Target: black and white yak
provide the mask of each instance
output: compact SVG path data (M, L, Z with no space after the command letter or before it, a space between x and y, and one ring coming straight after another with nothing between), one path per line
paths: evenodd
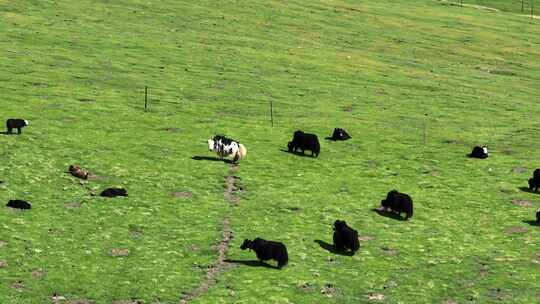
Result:
M9 200L9 202L5 205L8 207L14 208L17 209L31 209L31 204L23 200Z
M272 241L268 241L260 238L256 238L252 241L247 239L246 238L240 248L243 250L248 249L255 250L257 258L261 261L264 261L272 259L277 261L278 263L277 267L281 269L283 266L287 265L288 261L288 255L286 247L283 243L279 242Z
M397 190L393 190L387 193L387 197L381 201L382 210L392 212L397 214L401 216L401 213L406 213L405 219L411 218L413 215L413 202L411 198L408 194L398 192Z
M531 191L535 191L537 192L540 186L540 167L539 169L535 169L533 173L533 178L532 178L528 180L529 188Z
M349 249L351 250L353 254L359 249L360 245L359 246L358 232L347 225L345 221L336 220L334 224L334 230L333 237L334 247L338 250L343 251Z
M12 134L12 130L17 128L18 134L21 134L21 129L24 127L29 125L29 124L28 120L20 119L7 119L6 123L7 131L8 134Z
M475 158L484 159L488 157L488 151L487 146L483 145L485 146L475 146L472 151L468 156L472 158Z
M247 150L244 145L235 140L226 137L221 135L215 135L213 139L208 139L208 146L209 150L217 153L220 159L223 159L224 157L233 156L233 162L237 162L239 160L244 158L247 154Z
M317 135L308 133L303 133L305 132L299 130L294 132L292 141L288 142L288 152L296 152L299 148L303 155L305 150L311 150L311 156L317 157L320 152L320 144Z

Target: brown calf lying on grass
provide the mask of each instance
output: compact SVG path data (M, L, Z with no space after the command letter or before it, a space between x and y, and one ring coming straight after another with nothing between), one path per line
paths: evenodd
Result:
M76 177L84 179L88 179L89 173L89 172L85 170L78 166L72 165L70 165L69 170L72 175Z

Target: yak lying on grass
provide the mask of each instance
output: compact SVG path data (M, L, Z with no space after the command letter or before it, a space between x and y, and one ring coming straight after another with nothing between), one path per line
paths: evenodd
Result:
M217 153L220 159L232 155L233 157L233 162L237 162L239 160L244 158L247 154L247 150L244 145L235 140L226 137L221 135L215 135L213 139L208 139L208 146L209 150Z
M293 140L288 143L288 152L296 152L299 148L303 154L305 150L311 150L311 156L317 157L320 152L320 144L318 138L315 134L305 133L299 130L293 134Z
M21 129L24 127L29 125L29 124L28 120L20 119L8 119L6 122L7 132L8 134L12 134L12 130L15 129L17 129L19 135L20 134L22 133Z
M405 219L410 219L413 215L413 202L410 196L404 193L401 193L396 190L391 190L393 191L388 192L387 197L381 201L381 205L383 210L393 212L401 216L401 213L406 213Z
M468 156L472 158L475 158L484 159L488 157L488 151L487 146L475 146L472 151Z
M345 221L336 220L334 224L334 231L333 238L334 246L337 250L344 251L350 249L353 254L359 249L359 245L358 232L347 225Z
M341 140L347 140L351 138L351 136L343 129L339 128L335 128L332 135L329 139L336 141Z
M118 196L128 196L127 191L126 189L122 188L108 188L101 192L100 196L105 197L110 197L110 198Z
M286 247L283 243L279 242L269 241L259 238L257 238L252 241L245 239L243 243L240 248L243 250L248 249L255 250L257 258L261 261L264 261L272 259L277 261L278 263L277 267L281 269L284 266L288 263L288 255Z
M78 166L74 165L70 165L69 170L72 175L76 177L84 179L88 179L89 174L88 171L85 170Z
M529 188L532 191L536 191L537 193L539 186L540 188L540 169L535 169L533 173L533 178L532 178L528 180Z
M8 207L14 208L17 209L31 209L31 204L23 200L11 200L5 205Z

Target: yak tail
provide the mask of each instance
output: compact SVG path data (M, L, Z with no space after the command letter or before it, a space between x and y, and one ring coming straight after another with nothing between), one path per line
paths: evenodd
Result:
M246 158L245 157L247 154L247 150L243 144L239 144L239 153L240 159Z

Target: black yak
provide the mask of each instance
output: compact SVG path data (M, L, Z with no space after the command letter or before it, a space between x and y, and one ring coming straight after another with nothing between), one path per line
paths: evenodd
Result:
M269 241L259 238L257 238L252 241L245 239L243 243L240 248L243 250L248 249L255 250L257 258L261 261L264 261L272 259L277 261L278 263L277 267L281 269L283 266L287 265L288 261L288 255L286 247L283 243L279 242Z
M353 254L359 249L360 245L359 246L358 232L347 225L345 221L336 220L334 224L334 230L333 237L334 247L338 250L343 251L349 249L351 250Z
M296 131L293 136L293 140L288 143L288 152L296 152L299 148L303 154L305 150L311 150L311 156L317 157L320 152L320 144L318 138L315 134L305 133L302 131Z
M9 200L9 202L5 205L8 207L19 209L31 209L31 204L25 201L21 200Z
M468 156L472 158L475 158L484 159L488 157L488 151L487 146L475 146L472 151Z
M329 139L336 141L339 140L347 140L351 138L351 136L343 129L339 128L335 128L332 135Z
M122 188L108 188L101 192L100 196L105 197L127 196L128 196L126 189Z
M21 131L22 128L29 125L29 124L28 120L20 119L7 119L6 123L7 131L8 134L12 134L12 130L16 128L18 132L18 134L19 134L23 133Z
M401 215L402 212L406 213L406 219L413 217L413 202L410 196L404 193L401 193L396 190L391 190L393 191L388 192L387 197L381 201L381 205L386 211L390 211Z
M528 180L529 188L532 191L536 191L537 193L539 186L540 188L540 169L535 169L533 173L533 178L532 178Z

